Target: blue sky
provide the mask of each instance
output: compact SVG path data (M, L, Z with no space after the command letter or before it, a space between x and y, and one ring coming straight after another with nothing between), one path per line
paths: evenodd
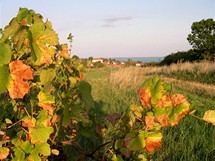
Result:
M215 19L215 0L0 0L0 28L4 28L15 15L16 17L19 7L26 7L33 10L38 13L42 14L45 20L48 18L52 23L54 29L58 34L61 43L68 43L67 37L70 33L74 34L72 53L81 57L87 57L91 56L96 57L142 57L165 56L173 52L189 50L191 47L186 39L191 30L191 26L193 22L209 18Z

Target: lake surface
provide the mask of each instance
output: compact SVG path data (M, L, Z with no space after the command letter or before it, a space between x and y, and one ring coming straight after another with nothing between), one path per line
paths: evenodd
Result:
M127 62L129 58L130 60L131 58L132 62L136 62L138 62L136 61L145 62L159 62L163 60L165 58L163 57L116 57L111 59L115 59L122 62Z

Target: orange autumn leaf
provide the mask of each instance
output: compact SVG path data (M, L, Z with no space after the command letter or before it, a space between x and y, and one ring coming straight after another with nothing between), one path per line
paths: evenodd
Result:
M145 141L146 141L146 148L147 152L151 153L154 152L155 149L160 149L162 145L162 134L160 133L153 133L151 134L147 137Z
M56 123L58 120L58 115L56 114L52 117L51 122L52 124Z
M70 57L69 50L68 49L68 45L67 44L63 44L62 46L62 50L60 50L59 55L65 58L65 59L69 59Z
M39 106L43 109L49 111L47 112L51 115L53 115L54 109L53 108L53 104L51 103L40 103L39 101L38 106Z
M7 157L9 154L9 149L5 147L0 147L0 160L2 160L6 158L7 158Z
M174 107L186 102L188 103L188 102L185 96L181 94L174 94L173 96L172 94L171 100L172 98L172 103Z
M161 97L158 102L157 101L156 107L161 107L159 108L166 107L172 107L172 101L170 96L166 95L162 97Z
M177 125L182 117L186 116L185 115L189 113L190 109L190 105L185 96L181 94L175 94L170 98L172 99L173 109L172 113L170 117L170 121L172 126L175 125Z
M155 122L154 121L154 117L152 116L145 116L145 121L146 127L150 129L154 127Z
M167 116L157 116L155 117L158 122L163 126L171 126L169 119L169 117Z
M75 78L79 81L84 80L84 78L83 74L80 74L79 77Z
M12 99L17 98L22 98L24 97L26 93L28 93L30 87L29 83L28 83L23 80L32 80L33 78L32 71L30 67L26 65L20 60L18 60L11 62L9 65L10 71L10 75L12 79L8 88L9 94Z
M139 93L143 107L146 108L148 108L150 103L151 103L151 93L149 89L141 88L143 89L140 89Z
M33 118L29 117L26 117L22 119L22 126L25 127L30 128L35 127L35 122L37 121Z

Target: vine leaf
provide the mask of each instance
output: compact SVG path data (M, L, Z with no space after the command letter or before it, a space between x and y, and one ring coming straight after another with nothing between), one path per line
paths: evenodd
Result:
M59 55L65 58L65 59L69 59L70 57L70 55L68 49L68 45L67 44L63 44L62 46L61 44L62 50L59 51Z
M42 143L40 144L36 144L35 148L34 148L28 158L29 161L41 161L40 155L41 156L49 156L51 153L50 145L47 143Z
M154 152L155 149L157 149L161 148L162 142L162 134L158 132L154 133L156 132L150 132L152 133L148 133L148 137L146 137L146 150L150 153Z
M6 40L10 37L18 32L21 26L14 17L10 22L9 25L8 25L4 28L3 35L0 40L0 42L4 42Z
M9 45L4 43L0 43L0 50L1 48L0 53L0 66L5 64L9 64L11 59L12 52Z
M155 123L154 120L154 116L152 112L148 112L146 116L145 117L145 123L147 128L149 129L154 128Z
M50 92L51 86L52 81L53 81L56 76L55 69L45 69L41 71L40 76L41 85L45 86L44 87L44 91L46 92Z
M26 26L28 23L30 25L32 21L32 17L29 10L26 8L20 8L18 15L16 17L17 22L19 22L22 26Z
M203 120L210 123L213 123L211 124L215 126L215 110L210 110L206 111L203 117Z
M170 118L170 122L172 126L178 124L180 119L185 116L185 115L189 113L190 109L190 105L185 96L181 94L175 94L171 97L173 104L173 108L172 112L169 117Z
M139 92L140 97L141 101L142 104L144 108L148 108L151 102L151 94L150 90L145 88L141 88Z
M14 151L14 159L13 157L12 161L21 161L25 159L25 154L23 150L19 148L15 148Z
M88 82L84 81L80 81L79 84L79 86L80 94L85 104L85 107L88 112L91 108L95 107L94 106L94 101L92 96L91 95L91 86Z
M123 161L122 157L123 156L119 155L114 154L111 160L112 161Z
M36 120L35 119L28 116L27 116L23 118L22 121L22 126L25 127L30 128L35 127Z
M35 22L29 29L29 30L31 34L29 34L30 36L29 40L30 39L32 40L31 44L32 52L32 59L34 64L36 65L49 64L51 63L55 53L55 46L59 45L58 44L58 35L50 28L46 28L45 24L42 22Z
M163 96L158 102L154 109L156 119L161 125L166 126L173 126L178 124L181 118L185 116L188 112L189 114L190 106L190 105L185 96L181 94L175 94L170 97L171 96Z
M54 101L55 103L53 96L51 94L47 94L41 91L38 95L39 103L38 101L38 106L39 106L45 110L47 110L50 115L53 115L54 110L53 105Z
M51 127L38 126L31 128L29 131L32 136L31 141L33 144L46 143L49 138L50 134L53 133L53 128Z
M138 135L134 138L132 140L128 146L129 150L133 151L137 151L142 150L144 149L146 145L145 142L145 131L139 131Z
M28 93L30 87L29 83L22 81L25 80L32 80L33 78L32 71L30 67L26 65L20 60L16 60L12 62L9 65L11 79L8 88L9 94L12 99L17 98L23 98L26 93Z
M5 147L0 147L0 160L2 160L6 158L7 158L7 157L9 154L9 149Z
M9 82L11 78L9 72L9 68L5 65L1 66L0 67L0 74L1 72L0 77L0 83L1 81L0 86L0 94L5 92L6 91L9 84Z
M107 120L111 122L114 127L116 121L121 118L121 114L117 113L114 113L112 114L108 116L107 115Z

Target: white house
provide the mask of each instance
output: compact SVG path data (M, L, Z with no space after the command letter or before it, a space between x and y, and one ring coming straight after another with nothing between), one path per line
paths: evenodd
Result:
M93 58L92 63L99 62L103 63L103 59L101 58Z

